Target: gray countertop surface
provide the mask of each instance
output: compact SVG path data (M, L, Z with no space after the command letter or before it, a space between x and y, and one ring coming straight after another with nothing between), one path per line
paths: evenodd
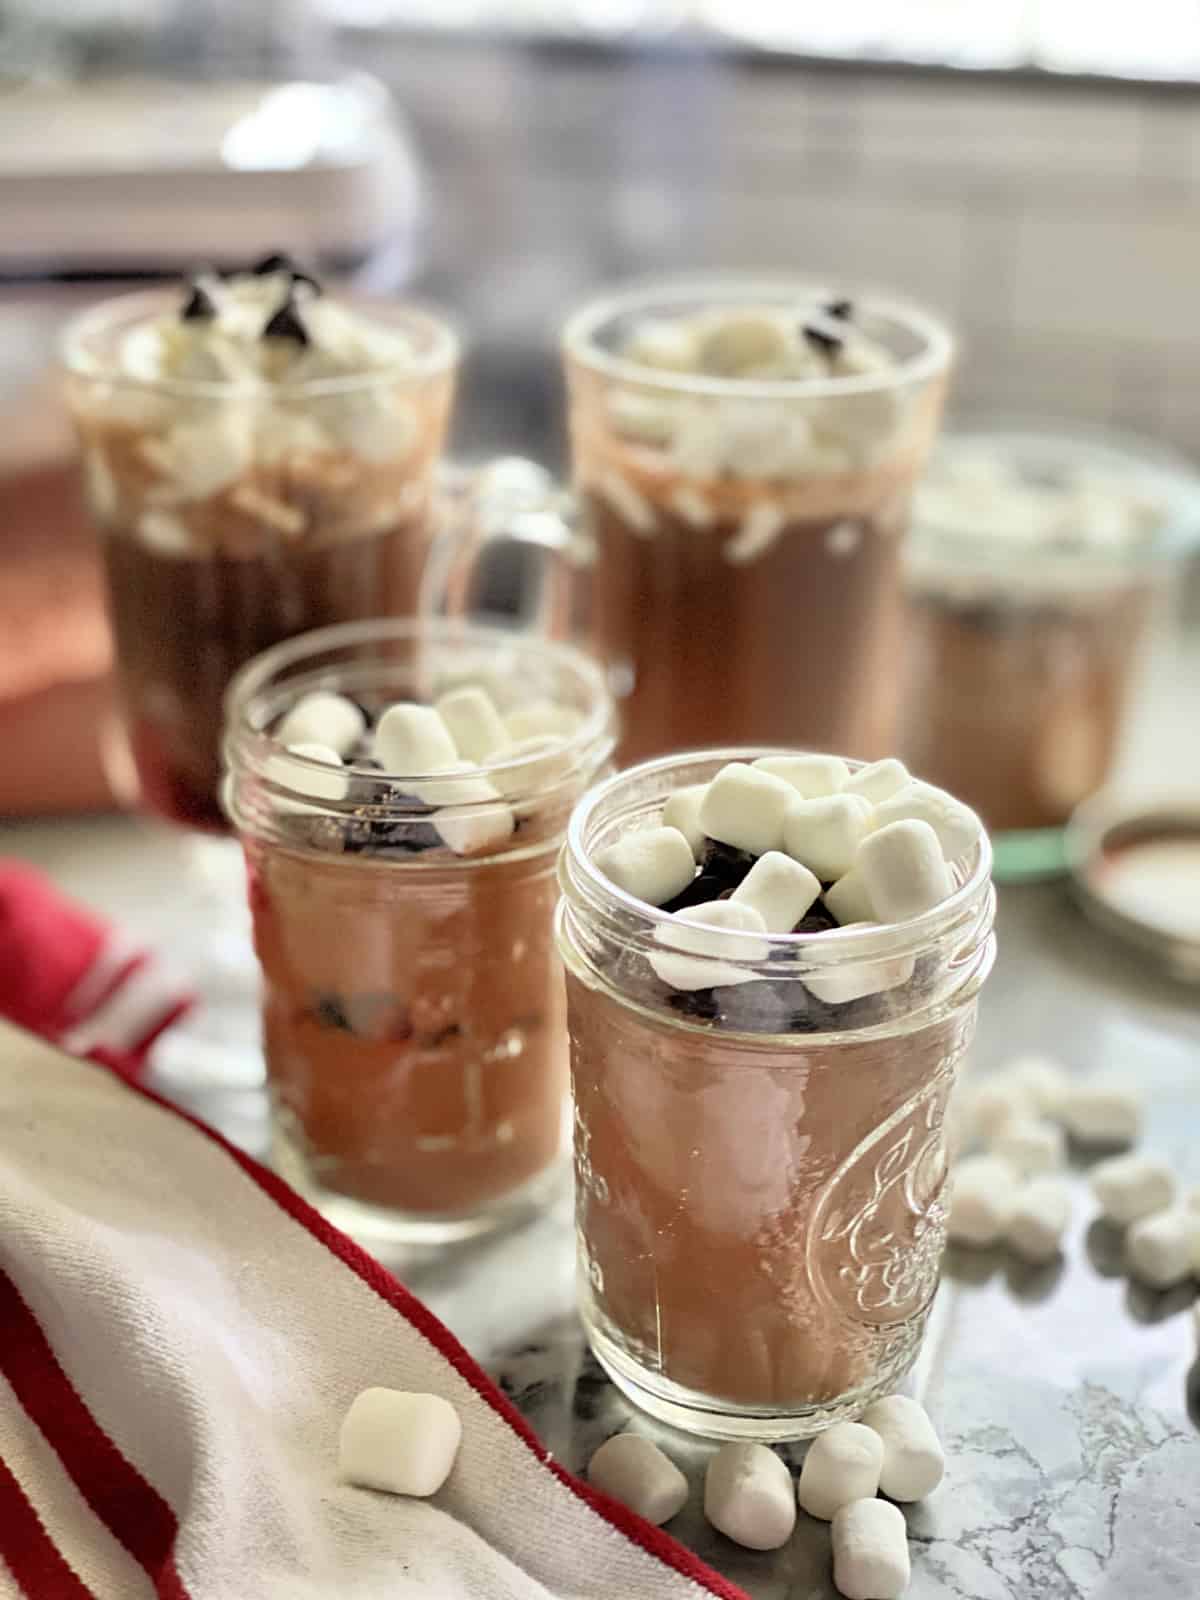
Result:
M1060 1264L1033 1269L1000 1252L950 1252L913 1387L934 1415L949 1452L946 1482L926 1503L907 1509L913 1557L912 1600L1192 1600L1200 1596L1200 1369L1189 1309L1195 1286L1157 1294L1131 1284L1120 1268L1121 1236L1094 1218L1082 1166L1075 1166L1075 1215ZM587 1354L573 1307L573 1234L566 1193L541 1219L508 1236L437 1251L411 1250L382 1256L493 1374L565 1464L579 1470L601 1439L629 1423L658 1439L697 1481L691 1501L669 1529L756 1600L823 1600L832 1594L828 1528L802 1515L791 1543L776 1555L743 1551L706 1526L697 1483L711 1448L637 1418ZM1118 1067L1136 1073L1150 1096L1145 1145L1168 1155L1188 1181L1200 1184L1200 990L1178 986L1083 919L1063 884L1003 888L999 896L997 963L983 997L971 1071L983 1075L1022 1050L1050 1051L1076 1072ZM254 999L245 968L245 927L235 864L210 852L208 884L192 896L162 891L179 873L179 840L135 819L0 824L0 853L23 856L189 969L201 948L219 955L204 977L208 1003L160 1042L154 1068L162 1085L259 1154L266 1143Z

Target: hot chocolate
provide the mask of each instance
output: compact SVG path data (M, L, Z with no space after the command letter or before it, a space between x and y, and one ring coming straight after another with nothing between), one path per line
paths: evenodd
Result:
M448 329L416 312L359 314L320 295L318 286L284 257L233 276L200 275L181 296L157 292L104 305L76 322L67 339L68 392L81 442L87 499L102 536L121 692L143 805L173 820L212 828L224 825L216 798L221 699L233 671L263 648L318 624L414 610L434 516L433 477L450 405L455 347Z

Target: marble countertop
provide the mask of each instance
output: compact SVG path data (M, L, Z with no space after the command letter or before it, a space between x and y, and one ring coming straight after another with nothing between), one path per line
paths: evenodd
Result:
M948 1480L927 1503L907 1509L913 1556L912 1600L1195 1600L1200 1593L1200 1367L1188 1313L1193 1285L1159 1295L1131 1284L1120 1270L1120 1236L1094 1218L1082 1167L1075 1168L1075 1217L1061 1263L1034 1269L1000 1253L951 1250L913 1385L934 1416L948 1449ZM0 824L0 851L39 863L62 885L192 972L204 958L206 1004L159 1042L154 1065L160 1085L260 1155L266 1145L255 997L247 968L247 932L236 852L220 844L182 861L180 837L131 818ZM1190 1181L1200 1183L1200 989L1183 989L1084 920L1061 883L1004 888L999 896L997 963L983 997L972 1071L982 1075L1022 1050L1051 1051L1075 1071L1116 1068L1136 1072L1150 1096L1146 1144L1168 1154ZM508 1236L446 1249L384 1253L383 1258L488 1368L566 1465L579 1470L600 1440L630 1422L631 1410L587 1353L575 1315L571 1199L565 1192L543 1218ZM828 1528L802 1515L793 1541L778 1555L742 1551L704 1523L698 1490L670 1530L757 1600L825 1600L831 1596ZM1154 788L1156 772L1200 790L1200 751L1188 733L1187 688L1200 661L1195 640L1189 653L1152 669L1146 692L1158 711L1137 719L1124 763L1129 788ZM637 1418L634 1425L656 1437L697 1481L711 1448ZM185 891L179 874L200 869Z

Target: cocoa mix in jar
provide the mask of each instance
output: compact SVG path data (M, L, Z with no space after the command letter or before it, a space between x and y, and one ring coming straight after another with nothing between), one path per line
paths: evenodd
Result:
M708 742L784 741L859 753L884 753L893 725L900 557L911 488L937 429L949 352L949 337L917 314L912 326L868 301L750 285L637 295L579 313L565 332L573 463L589 535L591 643L607 665L621 705L624 761Z
M171 820L214 829L225 826L216 797L222 696L235 670L266 647L316 625L414 610L434 517L433 476L447 424L456 351L452 334L432 317L402 309L364 313L336 302L285 257L271 257L244 274L199 274L184 291L130 296L88 313L67 333L68 394L81 444L87 501L101 535L121 694L143 805Z

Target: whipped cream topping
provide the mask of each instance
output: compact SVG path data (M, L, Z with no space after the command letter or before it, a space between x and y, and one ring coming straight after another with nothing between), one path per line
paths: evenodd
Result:
M1089 550L1114 552L1135 547L1151 539L1163 520L1166 508L1129 473L1066 463L1057 471L1028 468L997 450L974 446L946 452L934 460L916 494L914 526L960 538L1007 542L1020 549L1041 548L1052 554Z
M201 272L190 282L176 313L167 313L130 330L117 351L118 368L129 378L150 383L172 380L226 385L249 390L390 372L402 373L414 363L416 351L407 336L324 296L317 281L294 266L286 257L274 256L248 271L225 276Z

